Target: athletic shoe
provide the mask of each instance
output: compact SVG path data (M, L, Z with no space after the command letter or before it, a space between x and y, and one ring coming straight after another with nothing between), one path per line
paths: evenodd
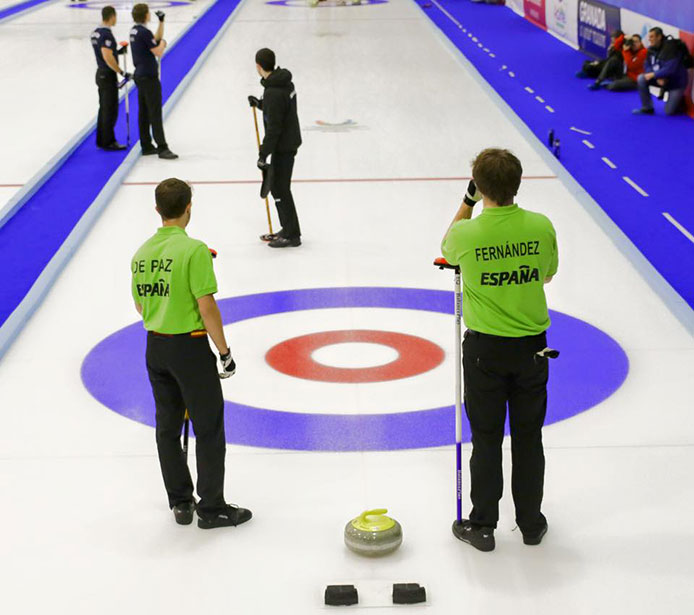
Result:
M301 241L300 238L292 238L278 237L268 243L269 247L276 248L297 247L301 245Z
M543 528L539 532L535 534L523 534L523 541L525 545L539 545L544 537L548 530L548 526L546 523Z
M225 509L221 512L213 516L203 516L198 511L198 527L202 529L212 529L221 527L236 526L249 521L252 517L252 513L249 509L241 508L232 504L227 504Z
M583 70L579 70L575 75L576 77L581 78L586 78L587 76L587 75Z
M487 527L479 527L473 526L469 520L465 519L454 522L452 529L453 533L458 539L471 545L480 551L487 552L494 550L495 546L494 529Z
M144 156L157 154L158 152L157 148L153 146L148 146L150 147L143 147L141 151L142 155Z
M103 149L107 151L121 151L127 149L126 145L121 144L116 141L115 141L109 145L102 148Z
M602 84L598 82L594 82L588 86L588 89L593 91L598 90L602 87Z
M158 152L158 156L160 159L173 160L178 158L178 156L169 149L165 148Z
M181 525L188 525L192 523L196 506L195 501L189 501L178 504L173 507L174 516L177 523Z
M638 109L634 109L633 108L632 113L636 115L653 115L655 112L653 108L640 108Z

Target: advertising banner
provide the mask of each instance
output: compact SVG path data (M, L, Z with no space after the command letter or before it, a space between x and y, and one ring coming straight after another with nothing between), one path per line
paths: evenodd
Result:
M525 16L528 20L546 30L545 5L545 0L524 0L524 10Z
M506 0L506 6L510 8L519 15L523 16L525 15L524 8L524 0Z
M574 47L578 47L578 13L577 8L578 0L546 0L546 21L547 29L563 39Z
M671 35L677 38L680 34L680 29L670 25L649 17L632 11L627 9L621 9L621 19L622 29L627 35L640 34L645 44L648 47L648 41L647 36L650 29L654 27L661 27L665 35Z
M610 32L620 28L620 9L596 0L578 0L578 41L580 48L590 55L597 58L604 58L610 43Z

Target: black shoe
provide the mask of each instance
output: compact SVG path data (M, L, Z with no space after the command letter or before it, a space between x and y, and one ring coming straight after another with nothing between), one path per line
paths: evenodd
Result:
M228 504L225 510L213 516L204 516L199 513L198 523L198 527L202 529L210 529L222 527L235 526L239 525L248 521L252 518L252 511L242 508L232 504Z
M158 157L161 159L173 160L178 158L178 156L169 149L165 148L158 152Z
M102 148L103 149L107 151L121 151L127 149L127 146L114 141L114 142Z
M453 534L460 540L469 544L481 551L488 552L494 550L495 546L494 529L487 527L474 527L469 520L464 519L459 522L455 521L452 527Z
M537 533L533 534L523 534L523 541L525 545L539 545L544 537L548 530L548 526L546 523L543 528Z
M158 152L157 148L153 146L149 146L147 147L143 147L141 151L143 156L152 155L157 154Z
M297 247L301 245L301 241L300 238L287 238L279 236L269 242L268 245L273 248Z
M653 115L656 111L652 108L640 108L638 109L634 109L633 108L632 113L636 115Z
M181 525L188 525L192 523L196 507L195 500L178 504L173 507L174 516L177 523Z

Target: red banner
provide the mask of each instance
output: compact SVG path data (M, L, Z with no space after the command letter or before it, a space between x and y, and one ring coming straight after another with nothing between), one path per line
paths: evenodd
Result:
M545 0L524 0L524 11L526 19L539 26L546 30L547 28L546 23Z

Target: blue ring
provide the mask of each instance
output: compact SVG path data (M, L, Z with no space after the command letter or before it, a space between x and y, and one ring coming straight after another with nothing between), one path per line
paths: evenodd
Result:
M407 412L367 415L306 414L253 407L225 400L225 415L227 438L229 443L290 450L350 451L389 450L444 446L454 443L454 407L450 406ZM628 360L623 350L612 338L589 324L565 314L551 312L553 323L550 333L552 345L562 350L562 357L551 365L547 423L563 420L591 408L608 397L621 386L628 372ZM398 308L448 314L453 312L453 293L449 291L403 288L365 287L346 287L293 290L264 293L229 298L218 301L224 325L262 316L305 310L333 308ZM99 343L84 360L81 371L84 384L93 396L106 406L126 417L154 426L154 405L144 363L145 333L140 322L118 331ZM468 426L464 420L464 441L470 438Z

